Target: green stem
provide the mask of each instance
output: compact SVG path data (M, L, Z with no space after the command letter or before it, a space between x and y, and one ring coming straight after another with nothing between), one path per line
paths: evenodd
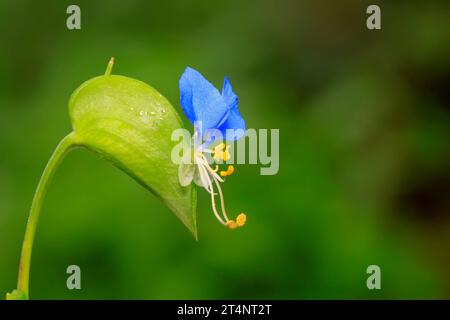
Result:
M61 140L48 162L40 179L39 183L35 192L27 223L25 234L23 242L18 275L18 290L24 294L27 299L29 298L29 275L33 243L37 225L43 201L51 180L55 171L68 151L75 146L74 132L72 132Z
M115 60L114 57L112 57L109 62L106 69L105 74L105 76L109 76L111 74L114 64Z

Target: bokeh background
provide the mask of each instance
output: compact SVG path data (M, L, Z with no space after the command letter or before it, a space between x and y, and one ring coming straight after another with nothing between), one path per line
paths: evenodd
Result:
M69 95L83 81L103 73L109 57L116 56L114 72L143 80L158 89L181 112L177 82L185 67L193 66L220 88L225 74L229 75L240 100L240 109L250 128L280 128L280 172L274 176L260 176L258 165L241 165L224 186L229 213L248 212L247 227L233 232L222 227L212 215L208 195L200 190L198 211L199 241L194 241L188 231L162 203L123 173L85 150L76 150L67 157L57 172L46 199L37 232L32 262L30 295L35 299L294 299L365 298L369 299L450 298L450 176L449 163L450 3L446 1L376 1L382 12L382 31L369 31L366 27L366 7L376 2L356 1L136 1L12 1L0 2L0 236L0 295L15 288L19 255L28 212L40 174L58 141L71 130L67 107ZM368 291L366 268L373 263L382 267L382 290ZM66 30L67 5L79 4L82 15L82 30ZM82 269L82 290L68 291L66 268L75 263Z

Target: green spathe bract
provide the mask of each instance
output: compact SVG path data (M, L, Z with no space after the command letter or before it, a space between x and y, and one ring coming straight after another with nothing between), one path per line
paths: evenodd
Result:
M181 187L178 180L178 166L171 161L171 153L174 143L171 139L172 131L181 127L182 123L177 113L167 100L153 88L143 82L123 76L107 75L89 80L79 87L72 96L69 103L69 109L75 134L76 143L84 146L97 153L103 158L111 162L134 178L145 187L155 193L180 219L195 235L195 215L193 211L192 194L192 188Z
M69 110L74 130L62 140L47 164L35 193L25 234L19 270L18 289L7 295L7 299L20 299L29 298L28 286L32 246L43 199L55 170L67 152L76 147L85 147L121 169L161 199L176 215L197 238L196 219L196 192L193 186L181 187L178 178L178 165L171 161L171 153L174 143L171 139L172 131L182 127L181 120L173 107L161 94L147 84L131 78L110 74L113 64L112 58L105 75L91 79L82 84L72 95L69 102Z

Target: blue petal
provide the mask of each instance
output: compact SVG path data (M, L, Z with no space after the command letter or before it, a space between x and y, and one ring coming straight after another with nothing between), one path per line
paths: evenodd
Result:
M222 133L224 139L233 141L236 140L240 139L245 133L246 128L245 127L245 122L243 118L236 107L232 110L230 112L228 117L224 123L219 127L219 129ZM243 131L235 131L236 135L231 137L227 137L226 134L226 130L228 129L232 129L236 130L240 129Z
M189 67L188 66L179 80L180 96L180 102L185 113L190 122L194 124L194 122L201 122L202 130L203 131L220 126L226 119L229 112L226 104L223 98L217 89L197 71Z
M228 77L226 76L224 79L224 81L222 89L222 95L229 110L236 108L237 108L238 104L238 98L236 94L234 93L230 82Z
M231 84L228 78L229 77L225 77L222 90L222 95L230 111L228 117L222 125L220 125L219 129L226 138L226 129L232 129L236 130L240 129L242 130L241 134L235 136L230 140L236 140L243 136L243 134L245 131L245 122L238 110L238 97L233 91Z

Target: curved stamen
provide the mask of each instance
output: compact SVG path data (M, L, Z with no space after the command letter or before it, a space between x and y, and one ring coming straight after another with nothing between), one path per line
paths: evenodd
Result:
M214 179L214 181L219 192L220 202L221 200L221 206L222 212L224 217L227 222L230 220L227 215L225 208L224 198L223 193L220 186L219 181L218 183L217 179Z
M211 190L208 181L207 177L207 173L205 170L205 172L200 169L199 170L199 171L200 178L202 185L209 194L214 193L214 190Z
M223 182L225 181L210 167L208 162L205 156L202 153L201 157L203 164L208 170L218 181Z
M200 169L201 166L204 166L204 163L201 156L203 154L200 152L195 152L194 157L194 162L197 167L198 172L200 179L202 187L204 187L207 192L209 193L213 192L213 191L209 189L209 186L207 180L203 171L201 170Z
M206 170L203 166L200 165L198 166L200 170L203 170L203 172L206 176L209 184L209 186L212 192L211 191L211 196L212 208L214 213L216 217L219 221L221 223L224 225L226 224L222 219L218 213L216 209L215 202L215 197L214 199L215 194L213 188L211 180Z
M203 152L197 152L196 160L201 180L204 185L205 189L211 194L212 207L214 214L221 224L225 225L232 229L245 225L245 218L241 223L241 220L239 224L235 221L229 219L225 209L225 205L224 196L219 182L224 182L224 180L220 177L218 173L222 174L222 172L218 172L218 166L214 169L211 168L208 161ZM216 195L212 181L213 179L219 194L222 214L225 221L222 218L218 212L215 202L215 195ZM234 170L234 167L230 165L225 173L232 174Z

